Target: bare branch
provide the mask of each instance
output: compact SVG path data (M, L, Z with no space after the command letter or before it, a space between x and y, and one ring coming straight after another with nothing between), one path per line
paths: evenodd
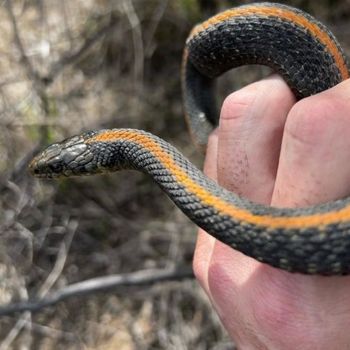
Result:
M4 339L2 341L0 345L0 350L5 350L9 349L14 341L18 336L26 324L29 330L31 326L31 313L29 312L24 312L16 322L14 326ZM26 288L20 288L20 292L21 296L27 299L28 297L28 293Z
M124 0L122 4L130 25L132 32L134 51L134 77L135 87L138 82L140 89L143 83L144 65L144 50L140 20L139 19L132 3L130 0Z
M51 272L41 287L38 293L40 299L45 296L59 277L64 267L70 246L78 225L77 221L73 220L68 224L68 234L65 240L61 243L60 247L55 264ZM11 344L20 333L25 326L27 326L31 318L31 313L24 309L21 311L26 311L16 323L16 324L6 338L0 345L0 350L4 350L8 349Z
M53 82L56 77L60 74L65 67L73 65L80 60L85 53L98 41L105 35L112 31L115 25L116 25L115 20L111 19L108 24L104 26L95 32L89 37L85 41L75 52L71 53L65 55L60 59L52 65L48 75L43 78L44 83L48 85Z
M164 269L152 269L123 274L113 275L95 278L69 285L39 300L35 300L12 304L7 305L0 308L0 316L14 314L12 313L27 311L36 312L46 307L54 305L71 297L74 297L88 295L98 292L110 290L117 287L136 286L146 285L166 281L180 280L189 278L193 278L193 273L191 267L176 267L178 268Z
M68 232L65 239L60 246L55 264L52 270L47 278L40 288L38 294L38 296L40 299L46 296L49 291L57 280L61 274L65 264L70 246L79 223L75 220L73 220L68 223L67 228Z
M22 62L27 72L28 78L33 81L33 82L38 83L40 82L40 78L38 73L36 72L26 54L25 51L19 32L17 25L17 23L13 10L12 5L12 1L10 0L5 0L5 3L6 7L12 26L14 38L14 41L20 53L21 58L21 62Z
M163 16L168 5L168 0L160 0L158 5L154 12L154 15L150 26L145 39L145 57L147 57L151 54L154 49L152 43L155 34Z
M22 330L24 326L30 324L31 316L31 312L25 312L21 317L16 323L4 340L1 342L0 346L0 350L5 350L9 349L14 340L15 340Z
M77 336L73 333L60 330L44 325L29 321L24 321L24 327L34 332L50 338L53 339L63 339L67 341L74 342L78 341L77 340ZM13 321L12 317L8 316L10 317L4 317L3 319L8 322L12 322ZM0 350L4 350L1 347L0 345Z

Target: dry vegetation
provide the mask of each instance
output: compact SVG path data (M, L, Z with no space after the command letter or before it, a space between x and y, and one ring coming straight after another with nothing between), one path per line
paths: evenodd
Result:
M211 307L191 275L191 264L196 230L148 179L138 173L124 173L108 176L51 182L33 180L26 172L26 165L35 150L48 143L84 130L107 127L133 127L148 130L172 142L199 164L198 156L189 142L182 116L179 76L182 49L186 36L193 24L217 10L240 2L219 0L72 0L3 0L0 9L0 109L1 113L0 146L0 303L4 305L21 301L45 299L75 283L93 278L114 275L117 282L123 277L122 285L101 293L71 298L37 312L12 313L0 318L0 349L229 349L233 348ZM303 8L330 23L346 48L349 31L344 24L350 16L350 1L318 1L295 0L286 2Z

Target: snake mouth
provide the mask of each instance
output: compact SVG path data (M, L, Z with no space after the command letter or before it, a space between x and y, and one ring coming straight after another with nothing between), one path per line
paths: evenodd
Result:
M29 163L28 168L28 170L31 175L39 178L43 178L45 177L44 174L41 174L39 168L37 167L37 163L38 161L35 156L35 158Z
M57 179L64 176L61 175L53 174L54 173L48 174L47 173L45 174L41 173L37 171L30 171L31 174L35 177L41 179Z
M33 176L37 178L44 179L53 179L61 177L62 175L52 173L42 172L40 170L34 163L34 165L30 164L28 168L29 173Z
M48 161L45 159L44 152L42 152L33 159L30 163L28 167L28 170L30 174L37 178L45 178L50 179L62 177L64 174L62 165L60 161L54 161L56 162Z

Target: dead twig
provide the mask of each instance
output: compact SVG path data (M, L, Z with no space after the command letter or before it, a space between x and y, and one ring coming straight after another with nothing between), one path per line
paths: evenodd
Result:
M134 52L134 80L135 86L142 90L144 70L144 49L141 24L134 7L130 0L124 0L122 4L124 10L129 22L132 32Z
M18 28L17 23L13 10L12 5L12 1L10 0L5 0L5 3L6 7L12 26L13 31L14 41L19 51L20 55L20 60L21 62L25 68L27 73L28 79L33 81L35 83L40 83L41 81L39 74L36 71L27 56L20 36Z
M93 294L97 292L105 291L113 289L117 287L136 286L147 285L165 281L169 281L180 280L194 277L192 268L188 267L175 267L177 268L163 269L152 269L123 274L113 275L95 278L69 285L41 299L11 304L1 307L0 308L0 316L9 315L14 313L27 311L36 312L46 307L54 305L62 301L72 297L83 296Z
M47 326L37 323L29 321L28 322L24 321L24 327L29 329L31 331L44 336L48 337L52 339L63 339L66 341L73 342L77 342L77 338L75 334L70 332L60 330ZM6 322L11 322L13 321L12 317L8 316L10 317L3 317L2 321L3 320ZM2 350L1 348L0 346L0 350Z
M148 30L145 36L145 57L149 57L153 52L154 48L152 43L154 39L154 36L163 17L166 9L168 5L168 0L160 0L158 5L154 12L154 16L152 17L152 21Z
M57 62L53 63L51 67L47 76L43 78L44 83L47 85L51 84L55 79L67 66L71 66L78 62L87 51L98 41L105 35L106 35L113 30L117 22L111 19L108 24L102 27L85 40L81 46L76 50L71 53L62 56Z
M67 228L67 234L65 240L62 242L58 252L57 258L54 266L52 270L47 278L40 288L38 292L38 296L40 299L45 297L49 291L58 279L63 271L70 247L78 225L78 221L73 220L68 223Z
M31 313L26 311L16 323L15 325L8 334L5 339L1 342L0 346L0 350L5 350L9 349L14 340L15 340L25 326L30 327L31 321Z
M68 233L65 239L61 244L54 267L45 281L39 290L38 295L40 299L44 298L61 274L66 261L69 249L78 225L77 221L73 220L68 224ZM20 311L26 311L20 318L16 323L5 339L0 345L0 350L5 350L9 348L12 343L20 333L24 327L28 327L28 323L31 318L31 314L30 309L17 310ZM6 316L6 313L2 314Z

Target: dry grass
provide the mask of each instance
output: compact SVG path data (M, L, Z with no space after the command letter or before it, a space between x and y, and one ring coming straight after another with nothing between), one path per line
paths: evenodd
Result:
M25 171L27 162L36 147L88 129L107 127L134 127L150 131L172 142L200 164L200 159L188 141L182 114L179 74L183 43L191 27L214 8L227 7L225 0L209 2L194 0L132 0L16 1L3 1L0 10L0 115L0 232L1 236L0 259L0 304L42 297L67 285L90 278L154 268L167 268L180 265L190 266L195 242L195 229L150 181L138 173L123 173L110 176L55 182L35 181ZM25 313L0 318L0 349L228 349L233 347L204 295L193 278L180 281L164 282L150 286L126 287L86 297L73 298L35 314ZM333 1L331 8L324 2L294 0L294 4L302 6L322 18L338 22L342 40L348 36L341 24L350 14L350 1Z

